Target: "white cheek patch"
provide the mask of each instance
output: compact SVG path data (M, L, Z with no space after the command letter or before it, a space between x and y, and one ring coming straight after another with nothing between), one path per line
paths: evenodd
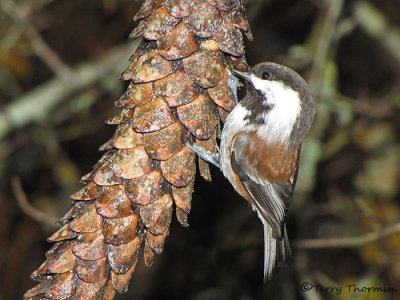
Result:
M298 117L299 117L301 110L300 96L298 92L278 81L263 80L253 75L251 77L253 85L258 90L265 96L264 103L266 105L271 105L271 109L262 117L265 122L260 131L259 135L271 141L277 141L285 143L287 142Z

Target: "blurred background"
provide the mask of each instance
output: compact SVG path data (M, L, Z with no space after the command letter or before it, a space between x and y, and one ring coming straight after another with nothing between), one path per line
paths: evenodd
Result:
M176 220L172 221L170 234L163 254L157 258L151 268L147 268L140 262L131 282L129 292L118 299L400 299L400 27L400 1L394 0L248 0L246 6L255 41L246 43L247 60L251 65L261 61L274 61L290 66L302 74L309 83L318 101L318 115L311 133L303 145L301 168L293 203L288 213L288 228L294 256L290 267L277 270L271 283L263 284L263 251L261 223L246 203L233 190L217 169L212 170L213 180L211 184L197 177L188 228L182 228ZM79 177L89 172L100 156L97 148L112 136L114 129L103 122L115 112L114 104L128 84L117 79L128 63L137 41L127 41L128 33L136 26L132 19L142 1L122 0L0 0L0 299L20 299L23 292L35 285L28 275L44 261L44 254L50 246L45 240L57 228L53 222L65 214L71 205L68 195L80 189ZM384 291L372 293L348 293L347 284L361 287L382 287ZM341 293L320 291L316 285L323 287L342 287ZM306 282L315 287L309 291L301 291Z

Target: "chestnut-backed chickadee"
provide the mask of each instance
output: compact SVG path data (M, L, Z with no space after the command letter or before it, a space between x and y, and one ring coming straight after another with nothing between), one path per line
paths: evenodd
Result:
M248 201L257 213L264 226L264 278L269 280L275 267L286 264L291 254L285 223L285 215L290 204L298 170L301 145L313 121L315 113L315 103L308 86L301 76L291 69L275 63L262 63L246 72L232 71L236 75L246 81L246 95L231 112L227 118L222 131L219 154L211 154L195 144L188 146L204 159L218 166L234 187L236 191Z

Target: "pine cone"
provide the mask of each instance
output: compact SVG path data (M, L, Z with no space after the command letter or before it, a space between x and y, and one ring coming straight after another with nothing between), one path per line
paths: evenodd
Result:
M189 141L197 143L206 150L215 151L220 119L224 119L235 103L228 85L228 69L234 66L241 70L247 69L241 31L251 39L251 34L241 0L146 0L133 20L141 22L130 36L134 38L143 36L141 44L132 57L131 63L120 78L131 81L127 90L115 104L122 110L106 122L118 126L115 135L99 149L106 152L91 172L81 179L87 186L71 196L74 201L72 209L59 221L62 227L47 240L55 244L46 254L46 260L31 276L41 282L23 296L27 299L113 299L116 292L125 293L137 262L142 244L145 264L151 266L155 255L162 252L169 229L174 202L178 221L184 226L188 226L187 216L191 208L191 198L196 170L195 154L184 144ZM200 174L207 180L211 180L208 164L200 159L199 164Z

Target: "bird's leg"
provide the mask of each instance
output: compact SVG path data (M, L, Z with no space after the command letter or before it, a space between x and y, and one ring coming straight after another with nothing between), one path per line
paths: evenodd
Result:
M219 168L220 166L220 156L218 152L217 153L213 153L208 151L201 147L196 144L194 144L186 143L186 146L192 150L202 159L210 163Z

